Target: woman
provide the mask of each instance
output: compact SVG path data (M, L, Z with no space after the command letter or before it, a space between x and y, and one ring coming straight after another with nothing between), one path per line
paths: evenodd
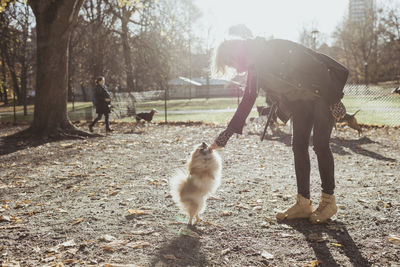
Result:
M329 57L290 41L277 39L268 41L263 38L258 37L250 40L232 40L224 41L219 47L216 54L215 64L218 71L223 72L227 66L233 68L239 73L247 72L247 84L242 100L228 126L215 140L211 146L212 150L224 147L233 133L241 134L245 121L253 106L260 88L265 90L268 97L277 103L281 112L289 112L293 120L293 130L292 149L294 153L294 161L298 192L295 205L285 211L276 215L278 220L302 218L307 218L313 223L323 223L334 215L337 210L334 194L335 183L334 178L334 160L329 145L330 136L335 119L344 116L345 110L340 100L343 96L343 89L348 76L348 70L343 66ZM314 212L310 199L310 161L308 151L309 139L313 128L313 148L317 156L321 180L322 196L318 207Z
M96 108L96 112L98 115L94 120L89 126L89 130L93 133L93 126L101 119L103 114L105 115L106 132L109 132L114 131L110 128L109 121L109 114L111 111L110 107L111 99L111 95L109 91L107 89L105 85L105 78L101 76L96 79L96 86L94 94L94 101Z

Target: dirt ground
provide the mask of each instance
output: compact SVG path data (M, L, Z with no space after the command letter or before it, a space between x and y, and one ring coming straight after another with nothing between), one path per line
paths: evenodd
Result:
M275 221L275 213L295 203L296 189L292 152L287 128L279 135L260 143L258 135L246 133L240 136L233 136L225 149L219 152L224 162L222 183L216 194L209 199L207 208L202 217L206 221L191 229L186 229L186 219L173 202L169 193L168 180L176 169L184 167L193 146L203 141L210 143L223 128L219 126L197 124L173 125L150 124L134 128L135 124L113 124L114 132L106 136L103 127L94 129L104 136L77 140L18 140L7 137L27 126L0 126L0 261L3 266L241 266L400 266L400 128L365 128L362 138L353 129L339 128L337 136L333 133L331 145L335 157L336 193L339 211L330 223L323 225L313 225L304 219L283 223ZM313 205L317 206L320 195L320 183L316 157L310 145L312 196ZM87 129L87 124L77 123L83 129Z

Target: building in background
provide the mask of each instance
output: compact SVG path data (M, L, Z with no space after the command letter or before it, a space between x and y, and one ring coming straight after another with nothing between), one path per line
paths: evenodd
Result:
M243 92L243 87L244 85L234 80L214 79L211 78L209 79L202 77L195 78L191 79L183 77L179 77L174 79L173 79L168 82L168 95L169 99L181 99L202 98L225 97L238 97L242 96Z
M349 3L349 17L351 21L356 22L361 22L365 20L368 15L370 11L374 10L375 6L375 0L350 0Z

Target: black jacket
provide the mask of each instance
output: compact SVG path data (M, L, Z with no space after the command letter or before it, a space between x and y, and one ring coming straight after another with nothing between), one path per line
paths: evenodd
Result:
M292 41L276 39L267 41L263 38L257 38L247 41L248 50L250 51L250 56L255 64L255 68L258 78L258 87L263 89L270 93L284 96L290 101L302 99L311 99L321 97L330 105L338 102L343 96L343 89L349 73L348 69L336 61L326 55L320 53Z
M290 41L278 39L267 41L263 38L255 38L246 42L252 63L255 62L248 71L247 85L241 102L228 126L229 131L241 134L246 119L252 108L257 97L258 91L261 88L269 94L283 101L280 105L290 104L291 101L304 100L313 100L321 98L329 105L336 103L343 97L343 89L349 73L346 67L327 56Z
M107 90L106 86L103 86L97 85L95 89L96 109L96 113L101 114L107 114L111 112L110 107L110 102L106 102L105 98L106 99L107 98L111 99L111 95L109 91Z

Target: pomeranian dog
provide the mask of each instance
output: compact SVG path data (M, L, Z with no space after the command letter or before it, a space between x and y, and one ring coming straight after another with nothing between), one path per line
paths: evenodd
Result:
M195 224L200 221L199 215L205 210L207 197L211 194L214 193L220 184L221 180L221 159L217 152L212 150L203 142L202 144L198 145L192 153L188 165L188 173L179 170L170 180L170 192L175 203L189 216L188 225L192 225L193 218L196 218Z

